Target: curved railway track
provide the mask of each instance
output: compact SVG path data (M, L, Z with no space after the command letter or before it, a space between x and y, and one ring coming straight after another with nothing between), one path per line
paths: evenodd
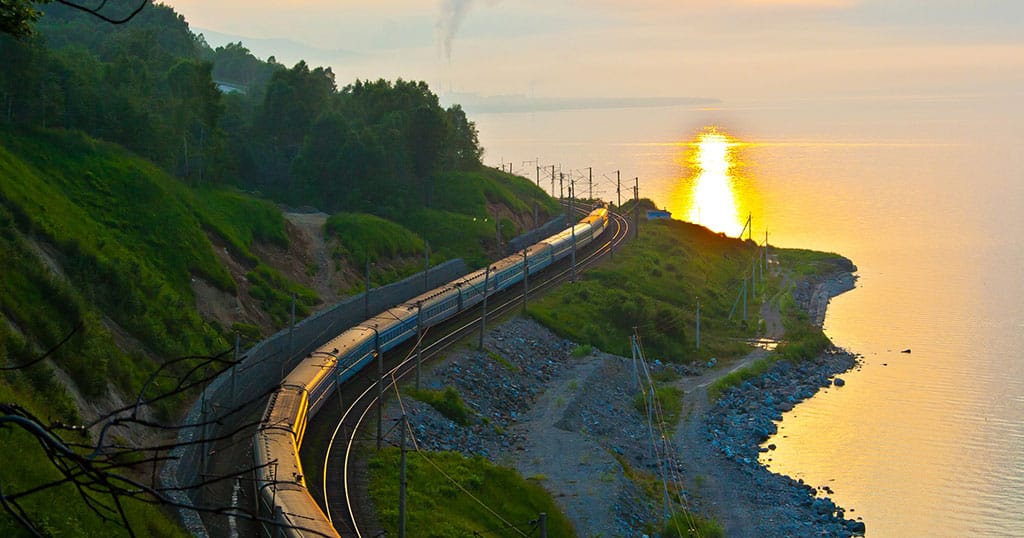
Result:
M355 483L351 467L357 442L357 435L369 412L377 405L378 393L391 390L396 383L415 370L416 360L409 345L394 355L400 356L404 350L409 355L385 369L382 377L366 372L350 381L349 386L355 390L347 394L348 402L344 405L326 447L323 457L322 472L319 477L322 487L320 501L327 517L342 536L366 537L360 527L360 520L364 515L356 505ZM479 330L481 321L480 307L476 307L467 313L444 325L435 327L434 332L441 331L429 344L424 343L421 352L424 361L440 353L472 332ZM603 257L612 252L629 237L630 222L620 215L610 212L609 227L613 232L608 241L593 243L579 252L581 256L576 262L576 270L580 271L596 264ZM549 289L571 278L573 270L568 260L530 276L528 292L531 296ZM495 303L488 311L488 317L502 316L521 304L523 299L522 286L491 296ZM585 215L590 207L577 207L577 212ZM379 379L385 380L383 389L378 388Z

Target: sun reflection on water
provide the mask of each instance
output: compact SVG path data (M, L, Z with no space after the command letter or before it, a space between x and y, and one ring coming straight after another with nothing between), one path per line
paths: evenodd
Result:
M738 212L736 196L734 192L732 169L735 165L733 150L739 143L714 128L709 128L700 133L696 142L691 145L695 147L688 164L697 171L692 184L687 220L700 224L714 231L733 236L738 235L743 227Z

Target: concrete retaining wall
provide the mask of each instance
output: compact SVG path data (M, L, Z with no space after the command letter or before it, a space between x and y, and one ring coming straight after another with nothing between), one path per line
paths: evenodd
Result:
M366 319L364 294L360 294L319 312L296 324L293 329L286 328L245 351L239 364L215 378L188 411L184 424L195 425L210 421L274 387L306 355L334 336ZM210 443L189 444L198 439L214 438L231 432L238 424L237 420L224 420L222 424L183 428L178 435L178 448L171 452L172 459L161 469L161 482L165 488L188 488L203 481L210 449ZM371 316L466 274L468 269L462 259L454 259L432 268L425 275L421 272L404 280L370 290L369 309ZM209 536L197 511L184 508L179 510L182 521L193 535L202 537ZM225 504L202 501L200 488L194 488L169 494L176 502L191 506Z

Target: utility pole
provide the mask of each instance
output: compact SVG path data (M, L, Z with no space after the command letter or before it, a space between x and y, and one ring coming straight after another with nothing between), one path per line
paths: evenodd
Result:
M559 172L559 197L560 199L564 199L564 173Z
M592 166L588 167L589 187L589 197L588 199L592 200L594 199L593 192L593 179Z
M766 273L768 269L768 237L769 235L767 227L765 231L764 255L764 266L765 270L762 275L766 280L767 278Z
M405 538L406 534L406 508L407 486L406 440L406 436L407 420L404 412L401 418L400 451L400 485L399 515L398 538Z
M236 404L236 371L239 360L240 342L240 336L237 331L235 335L234 355L234 359L231 370L231 402L233 408Z
M430 256L430 252L429 241L425 239L424 242L425 246L424 251L424 255L425 263L423 283L424 283L424 292L429 291L429 280Z
M616 207L617 209L621 208L621 175L620 170L616 170L617 181L617 190L616 188L617 196L617 203Z
M536 169L536 181L538 188L540 185L539 183L540 179L540 174L539 157L537 162Z
M575 225L574 202L574 182L570 182L570 194L569 205L570 217L569 221L571 228L572 247L571 260L571 282L576 282L576 246Z
M529 271L527 255L527 249L524 248L522 252L523 258L523 311L525 315L527 308L529 286L528 285Z
M365 279L364 302L364 319L369 319L369 307L370 285L370 259L367 255L365 265Z
M700 313L700 302L698 297L696 303L696 345L695 349L699 351L700 347L700 320L701 322Z
M756 262L755 258L752 258L750 271L751 275L751 299L756 301L757 291Z
M417 302L417 334L416 357L415 384L416 390L419 390L420 386L420 372L422 356L423 321L422 314L422 301Z
M539 514L539 526L540 538L547 538L547 514L543 512Z
M634 222L635 238L639 238L639 230L640 224L639 217L638 188L638 177L635 178L634 195Z
M744 275L743 283L742 298L743 312L743 321L747 321L747 277Z
M551 193L552 197L554 195L555 177L555 165L551 165Z
M376 447L378 451L381 449L382 443L383 396L384 374L383 358L380 346L379 332L376 326L373 327L374 335L374 347L378 365L377 418L377 430Z
M496 228L496 239L497 251L500 259L502 256L501 241L501 226L500 217L495 216Z
M289 329L288 348L289 346L288 352L289 356L294 352L293 341L293 337L295 321L296 294L293 292L291 295L290 322Z
M485 272L485 279L483 291L482 313L481 320L481 327L479 339L478 350L483 350L484 335L486 331L487 305L487 292L489 281L490 265L488 265Z

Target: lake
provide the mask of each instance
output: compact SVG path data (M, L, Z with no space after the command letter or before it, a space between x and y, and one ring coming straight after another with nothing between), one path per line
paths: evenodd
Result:
M836 344L863 356L863 368L845 374L846 386L825 391L786 414L774 442L779 448L763 458L771 469L835 491L831 498L867 523L868 536L1024 536L1024 339L1024 204L1024 116L1019 94L961 97L878 98L837 101L750 102L712 108L672 107L475 115L489 166L509 162L517 172L534 179L541 165L541 185L550 191L551 164L576 181L577 196L588 195L592 166L594 195L616 200L616 170L620 171L623 200L631 196L635 177L641 194L686 220L696 220L734 235L750 214L754 238L763 241L766 228L772 245L834 251L851 258L859 267L857 289L832 300L825 329ZM736 206L723 210L720 202L699 201L693 192L702 174L716 173L712 164L702 171L696 138L713 126L727 139L728 171L724 177Z

